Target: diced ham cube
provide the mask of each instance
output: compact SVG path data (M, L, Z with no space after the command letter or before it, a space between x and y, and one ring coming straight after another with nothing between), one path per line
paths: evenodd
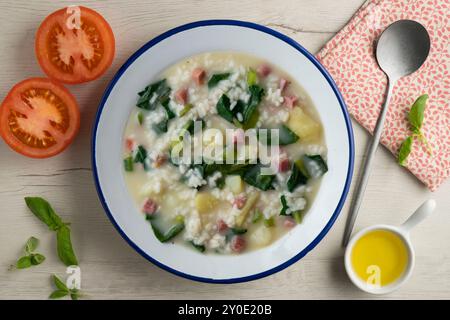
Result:
M158 207L157 203L151 199L149 198L147 198L143 205L142 212L147 215L152 215L157 212Z
M283 223L283 226L288 229L290 229L296 226L296 222L295 221L292 217L286 217Z
M125 141L125 145L126 149L128 152L132 152L134 150L135 146L135 140L131 138L127 138Z
M186 88L182 88L175 92L175 98L178 103L184 105L187 103L188 97L188 89Z
M244 195L239 195L234 199L233 206L234 206L239 209L241 209L245 206L247 199Z
M294 108L298 100L298 97L296 96L285 96L284 98L284 102L287 107L290 108Z
M242 252L245 248L246 244L246 242L243 236L239 235L235 235L231 240L231 243L230 243L232 251L238 253Z
M167 161L167 155L163 154L158 154L155 159L154 162L154 167L157 168L159 167Z
M240 145L244 144L245 140L245 133L243 129L239 128L235 130L234 129L232 140L234 144Z
M271 71L271 69L267 64L263 64L257 67L257 72L260 77L265 77L269 75Z
M285 172L289 170L290 166L290 162L288 158L280 158L279 160L278 167L278 171L281 172Z
M227 232L225 231L228 231L228 226L221 218L217 223L217 228L218 232L223 234Z
M279 86L279 90L280 88L281 92L283 92L289 84L289 81L283 78L281 78L280 81Z
M204 69L200 68L195 68L192 73L192 78L198 86L203 85L205 79L206 73Z

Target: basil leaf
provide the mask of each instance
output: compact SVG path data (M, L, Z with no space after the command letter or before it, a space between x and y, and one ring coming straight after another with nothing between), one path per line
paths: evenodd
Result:
M79 294L76 292L71 292L70 295L71 299L74 300L78 300L79 298Z
M301 185L305 185L307 182L308 178L304 175L296 164L297 163L293 163L292 168L292 172L290 176L287 181L287 188L289 192L290 192L294 191L297 186Z
M43 261L44 263L45 258L46 257L41 254L38 253L30 255L31 259L31 264L35 266L41 264Z
M17 261L16 266L19 269L23 269L28 268L32 266L31 257L32 256L26 256L22 257Z
M37 248L39 241L38 239L34 237L30 237L27 241L25 247L25 251L28 255L29 254L35 250Z
M25 197L25 201L28 207L35 216L47 225L49 229L54 231L61 227L63 223L61 219L55 212L48 202L42 198L38 197Z
M158 105L166 102L169 97L171 91L170 87L168 87L165 78L148 86L142 91L138 93L139 97L136 106L143 109L148 110L154 110Z
M233 121L234 115L232 111L230 109L230 100L226 94L223 94L218 101L216 105L217 112L219 116L232 123Z
M209 89L213 88L214 87L221 81L227 79L230 75L230 73L221 73L219 74L214 74L210 79L207 84Z
M59 299L68 295L70 293L67 291L60 290L56 290L54 291L50 294L49 299Z
M423 123L424 117L424 113L428 96L429 95L425 94L417 98L417 99L412 106L410 112L409 111L408 118L410 123L413 128L413 130L420 131L421 128Z
M66 226L62 226L57 232L57 252L60 259L66 266L79 265L73 249L70 236L70 228Z
M250 98L248 102L243 111L243 119L242 123L247 124L251 118L252 118L253 114L261 101L264 95L264 89L261 87L257 85L251 85L249 88L250 94Z
M264 191L266 191L270 189L273 189L272 183L275 177L275 175L261 175L261 165L255 165L249 169L243 176L243 180L249 184L260 189Z
M52 278L54 283L57 288L57 289L68 292L69 290L65 283L61 280L55 275L53 275Z
M400 147L398 155L398 162L401 166L405 166L406 164L407 157L408 157L412 149L413 137L409 136L403 142Z

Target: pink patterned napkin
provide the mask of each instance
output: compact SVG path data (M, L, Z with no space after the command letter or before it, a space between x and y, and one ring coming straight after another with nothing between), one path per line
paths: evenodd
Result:
M415 73L398 81L392 96L381 142L396 156L402 142L410 132L406 115L415 99L423 93L428 93L429 97L425 114L423 130L433 149L433 155L428 154L424 145L416 141L407 162L407 168L433 192L450 174L450 0L368 0L358 11L348 24L332 39L324 47L317 55L319 59L332 75L343 95L350 113L367 130L373 132L382 105L387 82L386 76L378 67L374 55L374 42L387 26L400 19L409 19L418 21L427 28L431 39L431 52L425 64Z

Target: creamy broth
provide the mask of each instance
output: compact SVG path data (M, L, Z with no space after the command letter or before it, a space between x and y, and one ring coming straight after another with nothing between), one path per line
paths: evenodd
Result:
M163 242L186 244L202 252L239 253L267 246L299 224L313 202L320 184L322 175L326 173L326 146L320 119L309 96L290 75L264 60L243 53L216 52L200 54L186 59L168 68L153 83L166 79L154 93L151 88L136 88L136 92L141 92L137 107L133 108L124 133L124 174L126 183L138 209L152 226L156 236ZM170 154L187 123L192 120L202 120L205 128L215 128L223 131L243 126L250 128L283 128L288 144L281 146L278 167L280 171L273 176L271 182L264 186L259 182L253 183L251 172L257 165L247 165L236 174L233 166L227 167L222 166L207 175L206 163L198 168L188 164L173 164ZM248 112L251 101L257 101L256 111ZM203 137L201 141L204 147L212 142ZM210 86L211 78L223 78ZM218 106L223 102L226 110L225 114ZM287 190L291 181L294 185L292 191ZM251 120L244 118L251 113ZM234 119L228 119L230 113ZM152 232L149 227L149 238Z

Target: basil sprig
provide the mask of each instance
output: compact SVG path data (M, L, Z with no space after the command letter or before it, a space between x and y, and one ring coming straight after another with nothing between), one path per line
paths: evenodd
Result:
M59 279L56 275L53 275L52 277L55 287L56 285L56 290L51 293L49 297L51 299L59 299L66 296L70 296L72 300L78 300L78 299L81 295L79 290L74 288L75 289L69 289L63 281Z
M25 255L18 259L16 263L16 268L19 269L23 269L38 265L42 263L45 259L45 258L46 257L39 253L35 253L34 250L35 251L38 245L39 241L38 239L34 237L30 237L27 241L24 248Z
M78 265L78 261L75 255L71 241L69 224L62 221L62 220L56 213L48 202L44 199L40 197L25 197L25 201L28 207L36 217L47 225L50 230L56 231L57 239L57 252L60 259L66 266Z
M408 114L408 119L410 126L410 130L412 131L412 135L408 136L402 143L399 150L398 157L398 163L404 167L406 165L406 161L412 149L413 145L415 139L419 139L426 147L429 154L432 154L432 150L425 136L422 131L422 127L424 120L424 114L426 106L427 101L429 96L426 94L419 96L412 106Z

